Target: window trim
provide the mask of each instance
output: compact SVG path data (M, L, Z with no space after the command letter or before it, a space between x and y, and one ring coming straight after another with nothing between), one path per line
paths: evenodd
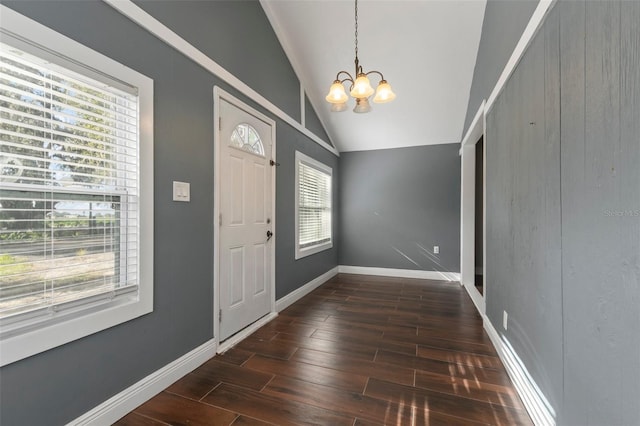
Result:
M23 49L30 44L41 47L71 61L76 67L66 66L73 71L80 69L92 78L98 73L107 78L128 84L138 89L139 115L139 159L138 176L139 180L138 245L139 268L137 273L138 291L129 297L117 298L110 301L99 300L92 304L51 314L48 321L35 321L31 323L22 323L19 328L3 328L0 332L0 367L101 331L149 313L153 311L153 232L154 228L153 219L153 80L111 59L0 4L0 32L3 36L3 42Z
M296 150L295 155L295 242L295 258L296 260L333 248L333 230L332 228L329 241L301 248L299 239L300 235L299 205L300 197L299 167L301 163L305 164L331 176L330 198L331 202L331 214L333 219L333 177L332 168Z

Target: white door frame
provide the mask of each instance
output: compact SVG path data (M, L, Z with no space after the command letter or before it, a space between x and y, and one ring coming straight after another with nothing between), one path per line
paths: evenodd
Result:
M485 100L483 101L470 126L462 142L460 151L461 159L461 255L460 263L461 273L460 281L467 291L474 303L480 314L484 316L486 307L487 288L486 283L486 152L487 143L484 137L483 164L483 249L483 295L475 288L475 209L476 175L476 145L480 138L486 136Z
M216 85L213 91L214 101L214 156L213 160L214 168L214 227L213 241L214 245L213 270L214 305L214 340L217 346L217 353L222 353L277 316L275 300L275 248L277 241L276 218L276 166L271 166L272 180L272 194L271 198L272 208L271 229L274 235L272 244L268 245L271 252L271 271L270 278L271 294L270 313L220 344L220 323L219 319L220 305L220 284L219 280L220 270L220 220L220 186L221 182L220 169L220 105L222 99L267 123L271 126L272 150L271 157L266 160L276 160L276 124L274 120L259 112Z

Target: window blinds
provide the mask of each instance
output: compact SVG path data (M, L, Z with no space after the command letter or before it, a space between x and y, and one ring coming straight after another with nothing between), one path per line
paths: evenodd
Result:
M0 319L16 318L59 310L102 299L110 299L137 289L138 227L138 100L137 96L50 63L2 43L0 47Z
M298 169L299 195L298 217L299 223L299 247L303 248L331 241L331 175L312 166L300 160Z

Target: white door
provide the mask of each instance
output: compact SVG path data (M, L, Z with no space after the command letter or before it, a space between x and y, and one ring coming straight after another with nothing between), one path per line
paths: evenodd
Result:
M272 228L273 214L272 210L273 188L271 164L273 143L271 125L221 98L220 103L220 222L219 249L220 256L219 281L220 295L220 341L224 340L269 313L271 308L271 261L273 241L270 236Z

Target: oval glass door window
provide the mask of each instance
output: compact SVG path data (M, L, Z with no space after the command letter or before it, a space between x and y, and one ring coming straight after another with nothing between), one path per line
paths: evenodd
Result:
M264 151L264 147L258 132L250 125L246 123L241 123L236 126L232 133L231 138L230 145L237 148L244 150L263 157L265 156Z

